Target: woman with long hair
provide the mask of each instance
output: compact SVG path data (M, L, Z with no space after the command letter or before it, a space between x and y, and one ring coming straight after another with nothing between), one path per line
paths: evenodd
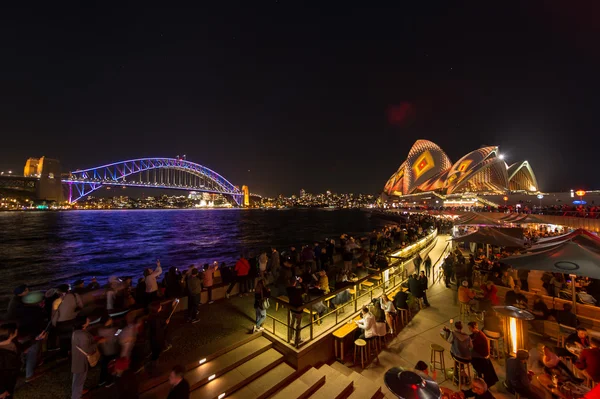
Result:
M395 307L386 294L383 294L380 298L380 305L381 309L385 311L385 318L390 330L389 329L389 333L393 335L394 334L393 327L393 321L396 311Z

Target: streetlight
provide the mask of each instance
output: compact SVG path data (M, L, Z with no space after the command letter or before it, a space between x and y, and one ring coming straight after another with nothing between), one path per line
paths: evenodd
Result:
M542 199L544 198L543 194L538 194L537 197L540 201L540 210L542 206Z
M506 196L504 196L503 199L505 203L505 209L507 206L508 197Z

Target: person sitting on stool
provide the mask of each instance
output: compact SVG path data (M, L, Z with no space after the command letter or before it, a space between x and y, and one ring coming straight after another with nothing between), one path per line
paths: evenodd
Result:
M359 328L357 331L357 339L368 339L376 336L376 321L374 316L369 310L366 306L362 308L361 315L362 313L362 319L355 322Z

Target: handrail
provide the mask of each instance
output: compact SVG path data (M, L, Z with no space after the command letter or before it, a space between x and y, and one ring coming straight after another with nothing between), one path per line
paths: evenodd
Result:
M385 292L396 288L408 280L404 277L404 273L399 274L395 273L391 275L379 285L368 289L362 294L360 294L359 285L376 274L383 276L385 272L398 271L414 259L416 255L426 248L435 246L438 237L436 229L431 234L410 246L411 252L411 256L402 258L400 257L395 257L396 261L388 267L382 270L378 270L375 274L370 274L354 282L353 286L355 293L353 300L341 306L346 306L354 301L354 312L350 312L347 316L341 319L345 320L349 318L358 311L358 302L366 296L370 296L372 301L374 290L381 288ZM267 317L273 318L273 334L278 337L275 327L276 323L282 324L287 330L287 338L283 338L286 342L290 343L292 330L290 323L290 311L304 312L304 308L309 310L310 322L303 326L300 324L299 331L310 329L310 336L308 340L312 340L315 338L314 331L314 321L313 317L314 305L325 300L323 298L334 296L346 290L352 286L346 286L308 302L299 307L295 307L274 297L272 301L288 309L287 315L288 319L287 324L275 317L271 316L267 313ZM321 320L335 313L335 326L340 323L339 316L339 309L335 309L318 316ZM325 334L327 330L318 333L317 337Z
M305 303L301 306L297 307L291 306L289 303L281 301L276 298L273 299L283 305L289 308L298 311L303 311L303 309L323 301L323 298L338 294L346 290L349 287L345 287L330 292L330 293L317 298L311 301ZM388 258L398 259L394 264L390 263L386 269L380 269L377 273L371 274L352 282L356 285L359 285L370 278L370 276L377 274L382 274L391 269L394 268L397 263L401 262L406 258L400 257L395 257L391 255L387 255ZM412 245L415 246L415 252L408 259L414 258L416 251L420 251L424 247L430 244L437 236L437 230L434 230L431 234Z

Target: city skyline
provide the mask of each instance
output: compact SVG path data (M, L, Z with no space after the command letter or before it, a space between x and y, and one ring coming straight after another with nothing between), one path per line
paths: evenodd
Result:
M0 116L3 145L0 154L0 170L19 170L26 158L44 156L61 160L63 172L136 157L183 155L222 174L237 186L248 185L252 191L266 195L293 194L299 186L313 192L380 192L415 140L424 139L437 143L454 160L466 150L488 144L501 147L509 163L527 158L535 168L540 187L547 191L564 191L572 188L597 189L600 182L591 165L599 141L595 111L598 101L595 92L600 80L595 72L600 63L594 44L600 36L584 6L567 7L558 2L545 3L543 13L535 4L451 6L444 3L375 8L328 5L313 6L278 2L257 6L226 7L216 4L187 9L147 7L143 10L124 7L117 14L108 9L50 7L42 9L15 6L6 12L1 39L7 55L0 69L3 105Z

